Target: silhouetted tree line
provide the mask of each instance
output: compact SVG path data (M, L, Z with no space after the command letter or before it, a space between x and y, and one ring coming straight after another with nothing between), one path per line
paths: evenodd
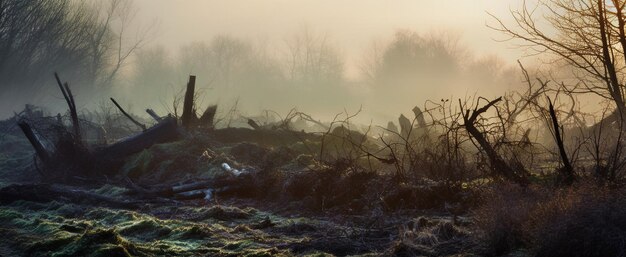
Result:
M450 97L452 90L474 85L500 88L518 82L517 70L508 66L496 56L476 58L453 36L442 34L423 35L412 31L398 31L392 38L364 53L356 74L348 74L346 67L347 60L339 46L335 44L330 36L305 28L287 37L281 44L268 45L228 35L220 35L207 42L195 42L185 45L175 52L169 52L162 46L146 47L138 51L134 63L134 69L129 80L131 93L150 94L148 101L159 99L169 103L172 94L176 93L189 74L197 75L199 87L211 101L240 98L239 104L245 107L263 105L280 110L287 110L296 105L304 109L334 112L347 106L356 107L362 104L378 108L382 105L387 110L405 108L432 97L433 92L446 92L442 97ZM274 101L278 95L283 101Z
M125 28L132 19L132 10L129 2L118 0L97 1L45 0L0 0L0 77L2 81L2 87L19 87L23 89L30 89L41 85L42 80L49 80L53 71L58 71L75 83L94 85L110 84L124 62L142 41L123 42Z

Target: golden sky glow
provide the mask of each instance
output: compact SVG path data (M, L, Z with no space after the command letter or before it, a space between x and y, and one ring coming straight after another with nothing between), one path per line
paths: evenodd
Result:
M236 0L223 1L209 0L134 0L135 4L138 9L142 20L158 19L158 34L152 42L175 48L188 42L210 40L214 35L225 34L272 43L278 43L290 34L305 26L321 33L327 33L330 37L343 51L350 62L354 62L375 40L388 39L397 29L408 29L423 33L446 31L459 35L462 43L479 55L495 54L512 61L519 58L519 53L506 44L495 42L492 38L503 38L498 33L489 29L484 25L492 20L485 12L489 12L505 19L509 18L509 7L516 8L522 3L518 0L445 0L441 1L407 0L394 1L360 0L325 1L309 0L256 0L252 1Z

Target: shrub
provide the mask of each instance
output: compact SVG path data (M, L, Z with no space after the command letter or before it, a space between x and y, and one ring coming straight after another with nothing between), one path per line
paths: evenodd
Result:
M500 255L515 249L522 248L530 249L536 256L623 256L626 252L626 197L623 189L611 189L590 184L578 184L571 187L562 189L552 189L538 186L525 188L512 185L498 185L488 190L483 194L481 206L474 212L477 226L481 229L480 236L486 246L486 254L495 255Z

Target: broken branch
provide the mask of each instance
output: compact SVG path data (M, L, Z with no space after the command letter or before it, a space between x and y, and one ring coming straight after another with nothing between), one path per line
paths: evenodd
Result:
M136 125L138 126L144 131L146 130L146 126L133 118L119 105L115 99L111 97L110 99L114 104L120 111L120 112L132 122Z
M563 166L563 168L559 170L561 174L564 178L564 182L567 184L571 184L575 180L573 168L565 150L563 139L560 131L561 129L559 125L553 105L550 98L548 97L549 108L549 112L553 126L554 130L554 135L556 143L558 147Z
M195 86L196 76L190 75L184 100L183 107L183 111L181 119L182 126L188 129L195 118L196 120L195 114L193 109L194 103L194 98Z

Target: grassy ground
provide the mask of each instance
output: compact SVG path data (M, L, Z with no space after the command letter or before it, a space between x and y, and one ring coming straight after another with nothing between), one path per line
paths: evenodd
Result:
M300 254L314 254L337 251L347 251L339 254L350 253L350 249L333 249L332 243L322 247L302 247L308 244L315 244L313 236L323 231L326 237L339 236L338 231L344 231L343 227L321 221L301 218L287 218L260 211L256 209L218 206L207 207L175 206L146 206L146 210L135 211L83 206L54 202L43 204L19 201L3 207L0 211L0 222L3 234L12 238L11 242L2 243L2 256L197 256L201 255L222 256L261 256L290 255L302 248Z
M280 208L276 205L264 206L260 202L236 199L226 200L220 204L208 203L203 200L185 202L181 204L147 204L136 210L120 209L88 204L72 204L60 200L43 203L25 201L16 201L0 207L0 231L12 240L0 240L0 256L295 256L345 256L349 255L374 256L393 254L413 256L417 254L431 256L450 255L469 250L465 242L471 233L451 224L449 217L431 214L428 218L411 219L408 212L377 216L341 215L318 213L296 212ZM105 186L91 192L119 198L125 197L125 189ZM279 210L275 212L260 210L251 206Z
M417 188L407 187L414 197L405 199L391 194L399 206L385 207L370 188L383 185L376 177L335 173L319 167L306 152L312 150L301 142L289 142L283 147L261 147L257 144L241 143L221 143L206 139L182 141L154 146L127 159L119 172L141 184L193 181L197 179L218 178L225 175L218 165L226 162L239 169L253 168L273 171L255 177L250 188L219 196L210 200L166 201L159 203L147 203L135 208L122 208L96 202L87 202L61 198L50 201L8 201L0 206L0 233L6 238L0 241L0 256L350 256L377 256L386 255L409 256L468 256L477 251L472 235L470 218L457 217L453 223L450 213L441 208L419 210L405 201L414 200ZM7 134L2 138L0 156L0 186L40 182L33 161L33 153L25 139ZM110 185L75 185L59 185L63 190L86 192L120 200L140 200L139 196L130 194L128 189ZM348 191L341 191L342 187L355 188Z

